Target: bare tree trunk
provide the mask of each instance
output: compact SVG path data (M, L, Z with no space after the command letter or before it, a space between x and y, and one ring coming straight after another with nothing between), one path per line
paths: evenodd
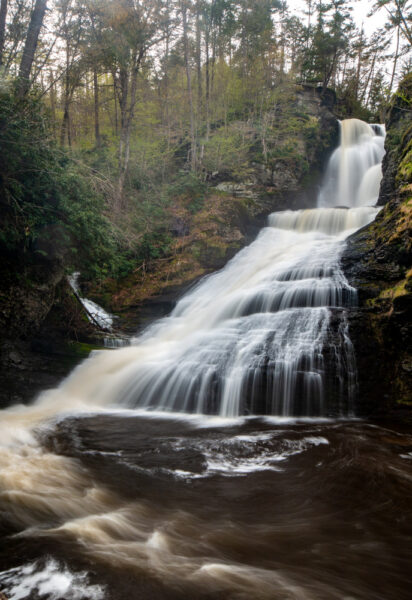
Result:
M206 116L206 141L210 140L209 139L210 133L210 68L209 45L209 40L210 24L208 19L208 23L206 24L205 37L206 66L205 73L206 77L205 86L205 94L206 104L205 108Z
M196 56L197 78L198 104L198 118L200 118L202 105L202 81L201 58L201 41L200 18L200 4L199 0L198 0L196 6Z
M308 3L308 19L307 30L306 47L308 50L309 46L310 37L311 33L310 30L311 26L312 8L312 0L308 0L307 5Z
M170 30L169 23L167 23L166 30L166 42L164 58L164 75L163 79L164 91L164 103L163 118L167 133L167 156L169 156L169 152L171 143L171 126L170 122L169 101L169 56L170 34ZM166 160L163 161L162 178L164 182L166 175L166 166L167 162Z
M345 82L346 74L348 59L348 53L345 53L344 65L343 68L341 80L341 84L343 84Z
M246 77L247 67L247 56L246 33L246 6L243 6L242 10L241 19L242 26L241 33L241 42L242 64L242 73L243 77Z
M71 141L70 137L69 124L70 119L69 110L71 99L70 71L70 59L69 44L67 36L66 38L66 65L64 91L63 116L60 134L60 145L64 146L67 134L69 145Z
M118 153L118 163L119 173L117 187L116 207L117 209L121 208L123 200L123 193L129 159L129 145L130 127L128 127L128 122L127 109L129 90L129 74L125 68L121 68L117 80L114 72L113 76L116 83L116 88L118 96L120 113L120 135Z
M19 92L21 96L26 95L30 88L30 74L37 46L40 31L42 26L47 4L47 0L36 0L35 6L31 15L28 31L22 56L19 73Z
M3 55L5 39L6 21L8 4L8 0L1 0L0 7L0 67L3 63Z
M360 34L358 56L356 73L355 86L355 97L357 101L358 99L359 90L360 82L361 64L362 58L362 54L363 44L364 34L363 29L362 27Z
M395 54L390 84L389 86L388 99L389 101L390 95L391 95L395 77L397 64L399 55L400 30L400 26L398 24L397 31L397 40Z
M374 72L377 53L377 49L373 55L373 57L371 65L368 70L368 74L367 79L365 84L360 98L360 102L363 103L367 91L371 80L373 77ZM369 97L368 93L366 105L368 104Z
M117 138L118 132L118 103L115 80L113 80L113 84L114 102L114 120L115 130L114 132Z
M68 99L65 99L64 110L61 128L60 133L60 145L63 146L65 145L66 135L70 143L69 122L69 104Z
M210 82L211 94L213 94L214 90L215 77L216 53L216 33L215 28L213 28L212 33L212 53L211 62L212 66Z
M197 80L197 109L198 119L201 119L202 113L202 101L203 97L202 82L202 62L201 41L200 18L200 4L199 0L198 0L196 6L196 58Z
M191 75L189 61L189 54L187 28L188 30L187 21L187 8L184 0L183 1L181 7L182 12L184 47L184 57L186 72L188 93L190 113L191 148L191 170L196 170L197 159L195 125L193 107L193 100L191 80Z
M409 44L412 45L412 32L409 26L407 19L410 18L410 13L405 17L402 10L402 4L399 0L395 0L395 4L397 8L397 15L399 19L399 23L398 28L402 29L403 32ZM404 8L407 9L405 1Z
M369 106L369 104L371 93L373 87L375 76L375 75L372 71L372 74L371 81L369 86L368 93L365 104L367 106Z
M56 93L54 76L52 70L50 70L49 74L49 78L50 100L51 110L53 125L53 129L55 132L56 116Z
M120 209L123 203L123 198L124 186L129 165L130 153L130 139L132 126L137 98L137 87L138 75L145 52L146 48L142 47L139 52L136 51L132 59L132 66L130 76L126 69L121 70L119 74L119 103L121 118L121 128L119 146L119 173L117 191L117 208Z
M95 133L95 137L96 147L99 148L101 144L100 130L99 113L99 92L98 81L97 70L94 66L93 73L94 95L94 117Z

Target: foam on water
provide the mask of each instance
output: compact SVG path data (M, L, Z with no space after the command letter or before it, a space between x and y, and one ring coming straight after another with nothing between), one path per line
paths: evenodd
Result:
M0 585L9 600L23 600L32 598L34 593L37 598L44 598L48 600L89 600L103 600L105 596L104 586L89 584L88 576L85 572L75 573L71 572L67 567L61 565L54 560L50 559L42 566L36 562L31 563L6 571L0 572Z

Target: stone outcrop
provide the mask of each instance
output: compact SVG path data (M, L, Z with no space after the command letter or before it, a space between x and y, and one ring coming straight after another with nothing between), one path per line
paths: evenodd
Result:
M79 303L74 297L67 282L61 260L41 260L29 266L3 261L1 270L3 274L0 287L0 408L8 405L32 400L35 395L43 390L54 386L70 371L80 358L87 356L88 351L83 344L75 343L78 339L82 340L93 339L94 329L87 320Z
M349 239L342 259L345 273L350 283L358 289L358 306L349 312L349 333L355 348L358 370L358 413L376 415L403 408L407 411L412 408L412 330L411 326L412 306L412 86L412 76L408 76L401 84L392 101L387 119L386 155L383 164L383 177L378 204L384 206L373 223L355 234Z

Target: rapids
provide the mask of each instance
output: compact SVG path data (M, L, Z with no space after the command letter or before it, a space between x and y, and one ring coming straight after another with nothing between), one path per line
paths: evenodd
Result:
M243 600L251 598L261 600L408 600L410 591L412 460L412 436L401 430L353 421L299 421L269 417L226 420L199 416L169 417L147 413L140 415L112 414L65 418L36 434L42 448L26 445L14 462L0 472L1 497L2 514L8 516L0 548L0 588L9 599L104 600L138 599L171 600Z
M16 406L0 412L0 590L10 600L119 600L127 597L160 600L247 600L405 600L409 598L410 512L412 437L403 431L356 421L356 363L346 324L346 308L356 302L356 291L348 283L339 265L346 237L375 218L385 129L356 120L341 122L341 143L330 159L316 209L273 213L255 241L233 258L223 270L206 278L180 300L170 316L152 325L128 347L95 352L56 389L45 392L30 406Z

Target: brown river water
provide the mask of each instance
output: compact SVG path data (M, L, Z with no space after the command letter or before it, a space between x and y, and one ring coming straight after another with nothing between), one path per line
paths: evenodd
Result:
M12 461L2 454L1 485L9 490L0 494L1 523L0 588L9 599L185 599L401 600L410 598L412 548L411 544L412 434L395 426L355 421L320 421L261 418L228 419L147 415L127 411L60 418L38 428L32 439L25 439L18 457L14 447Z

